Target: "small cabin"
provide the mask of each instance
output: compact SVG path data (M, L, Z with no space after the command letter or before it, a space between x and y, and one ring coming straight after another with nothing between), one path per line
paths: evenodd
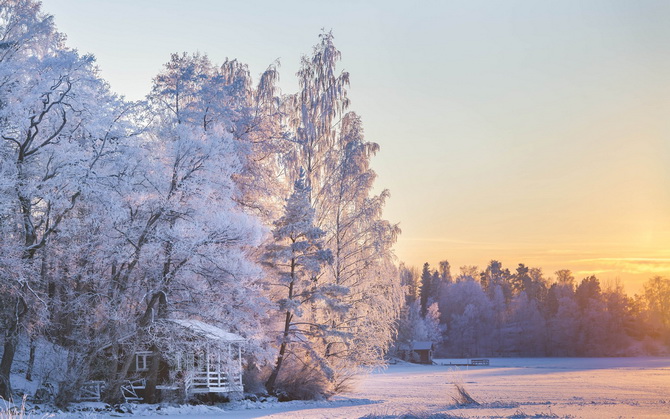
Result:
M407 343L402 343L398 345L397 350L398 357L403 360L410 362L424 364L433 364L433 354L434 346L432 341L411 341Z
M164 392L179 392L186 397L200 393L243 393L242 374L242 361L241 346L246 342L243 337L199 320L171 319L165 321L167 327L176 343L169 348L161 346L161 357L159 361L157 390ZM143 399L152 359L155 354L147 349L134 352L134 361L129 368L126 382L121 388L122 397L127 401L135 401ZM104 391L106 384L103 380L87 381L80 391L80 400L97 401Z

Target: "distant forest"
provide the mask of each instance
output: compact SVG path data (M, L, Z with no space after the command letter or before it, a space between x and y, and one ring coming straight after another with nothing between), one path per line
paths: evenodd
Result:
M416 268L400 266L400 276L405 292L406 303L399 322L398 343L430 340L437 344L436 355L450 357L508 356L627 356L667 354L670 347L670 279L655 276L646 282L643 293L629 297L618 282L602 284L596 276L589 276L577 281L569 270L558 270L553 278L547 278L540 268L530 268L521 263L513 272L494 259L483 271L472 265L461 267L457 276L452 275L450 264L446 261L440 262L437 269L432 269L427 262L420 271Z

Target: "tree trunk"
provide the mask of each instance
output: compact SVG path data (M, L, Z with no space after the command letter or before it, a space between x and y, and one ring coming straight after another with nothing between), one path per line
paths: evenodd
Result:
M16 302L14 315L5 333L5 339L3 355L0 364L0 397L7 401L12 401L12 389L10 377L12 367L19 339L19 329L21 321L27 310L26 304L22 297L18 296Z
M283 333L282 338L282 342L280 346L280 350L278 356L275 367L272 372L266 383L266 388L269 393L273 394L275 391L276 381L283 362L288 342L288 339L292 317L292 314L287 310L285 317L285 324ZM292 296L293 286L293 282L292 281L289 287L289 300Z
M269 393L273 394L275 390L276 381L280 370L283 363L284 357L286 351L290 325L291 323L291 313L287 311L286 316L285 323L285 327L282 342L279 353L276 363L275 367L272 372L266 383L266 388Z
M34 367L35 359L36 346L35 342L33 338L31 338L30 341L30 348L29 359L26 373L25 377L27 381L32 381L32 375Z
M118 372L117 376L109 385L105 391L103 398L103 401L110 404L117 404L125 401L121 392L121 387L126 379L130 367L135 359L136 346L134 345L129 349L131 349L126 355L125 359L120 371Z
M285 324L280 349L275 367L269 378L265 386L268 392L272 395L275 391L276 381L283 362L288 342L288 338L293 314L287 309L285 317ZM288 296L289 301L293 298L293 289L295 281L295 268L296 262L294 258L291 261L291 272L290 270L291 281L289 285Z
M5 338L4 350L2 360L0 363L0 398L9 401L13 401L12 393L13 393L10 380L10 373L18 341L18 334L11 329L16 329L16 326L12 326L8 331Z
M152 404L159 402L158 398L157 389L159 368L160 366L161 354L157 346L155 344L151 346L151 352L152 352L150 365L145 388L144 402Z

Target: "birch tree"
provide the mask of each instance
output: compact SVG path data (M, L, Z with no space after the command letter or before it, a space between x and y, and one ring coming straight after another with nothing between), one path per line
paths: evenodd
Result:
M370 165L371 159L379 149L378 144L365 141L360 117L352 112L345 112L349 106L347 92L349 73L336 70L341 53L335 48L332 33L324 32L310 56L303 57L298 75L301 92L287 98L284 106L289 116L287 123L292 132L288 137L293 147L282 158L288 173L297 173L297 167L304 167L306 183L311 189L310 201L315 210L315 224L325 231L326 246L332 251L334 263L324 271L322 280L342 289L340 305L348 309L334 311L317 303L312 307L320 325L340 332L313 344L337 373L333 376L333 384L337 386L338 374L345 378L361 365L377 365L393 339L394 331L393 324L402 304L402 293L393 259L391 247L399 233L399 228L382 218L382 211L389 194L385 189L378 197L371 193L376 176Z

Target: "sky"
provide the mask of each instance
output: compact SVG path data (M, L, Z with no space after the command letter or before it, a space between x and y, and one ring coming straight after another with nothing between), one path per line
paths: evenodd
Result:
M664 0L516 1L345 1L97 0L43 0L43 11L53 15L58 29L68 35L68 46L95 55L102 74L114 90L130 99L141 99L149 91L151 80L174 52L202 52L219 64L227 57L247 63L254 76L279 59L282 92L297 91L296 73L301 55L309 54L322 29L332 30L343 57L339 67L351 73L351 108L363 117L366 139L382 146L372 165L378 174L377 187L392 191L384 217L399 223L403 232L395 248L399 261L414 266L448 260L455 274L460 266L475 265L484 268L494 258L513 271L519 263L542 268L549 278L558 269L571 269L578 280L594 273L603 283L621 280L629 294L642 291L641 285L653 275L670 276L670 27L670 2Z

